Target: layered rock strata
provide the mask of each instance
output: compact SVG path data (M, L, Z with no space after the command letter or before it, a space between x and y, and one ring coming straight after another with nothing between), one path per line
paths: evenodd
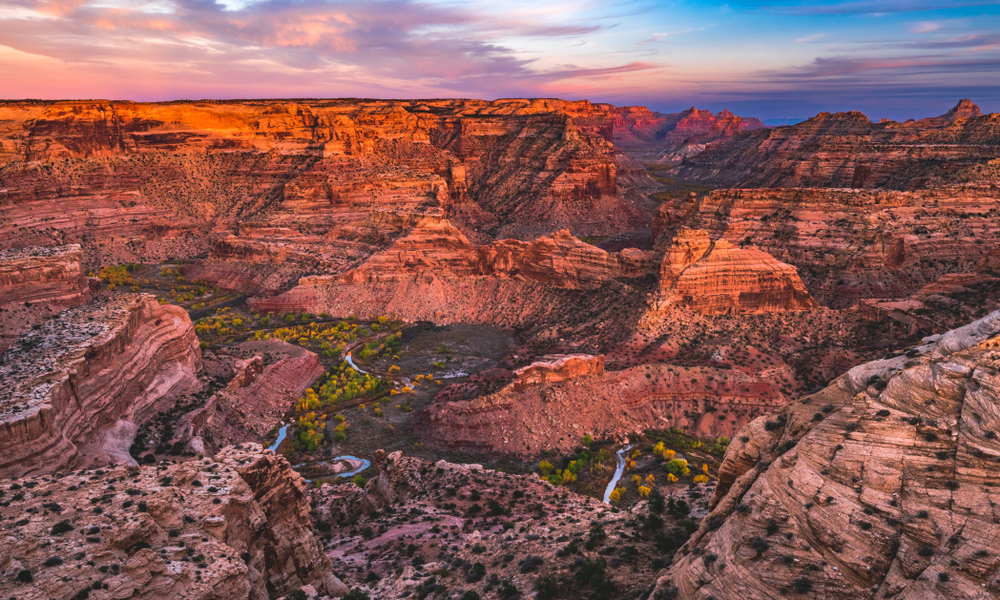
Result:
M91 298L91 291L81 263L82 251L79 245L39 247L0 251L0 351L4 351L11 341L43 317L58 311L85 303Z
M7 476L48 473L71 467L112 462L134 462L127 452L138 424L183 392L199 386L195 374L201 366L200 350L191 322L184 309L160 305L149 295L125 295L66 311L24 334L0 359L0 380L7 384L0 394L0 474Z
M848 307L863 299L895 300L904 298L949 273L968 273L977 270L977 266L1000 241L1000 196L989 186L976 185L909 192L862 190L796 189L744 189L720 190L698 199L663 204L659 220L665 224L663 239L681 223L688 227L708 231L711 237L740 246L752 245L782 261L795 266L812 296L822 303L835 308Z
M681 178L703 180L731 187L766 188L828 187L833 188L877 188L916 190L977 181L1000 182L1000 148L996 141L1000 128L1000 113L984 115L970 101L962 101L955 109L940 117L902 123L887 121L875 123L859 112L823 113L797 125L746 132L721 141L699 154L686 158L678 173Z
M724 240L711 241L707 232L681 228L665 253L660 272L660 291L653 303L654 310L663 310L671 306L679 305L704 314L715 314L731 312L763 312L809 310L818 307L805 288L794 267L779 261L767 253L754 249L736 247Z
M506 240L483 246L473 245L464 234L446 220L427 215L383 231L384 235L396 235L385 250L377 252L353 270L338 276L316 276L301 278L299 285L284 293L251 301L253 309L264 312L310 311L337 314L394 314L411 321L426 320L442 323L463 321L513 326L553 321L590 295L582 293L607 290L608 299L616 293L639 299L639 293L616 279L638 279L651 271L653 263L651 252L629 249L614 254L584 243L564 230L529 242ZM600 308L603 303L595 302L591 308Z
M206 255L215 240L239 233L241 225L265 223L306 236L323 235L378 210L422 211L430 207L443 210L473 230L488 230L497 237L530 237L567 227L581 233L605 235L646 228L652 205L641 191L658 186L641 167L614 147L608 113L586 101L534 100L353 101L325 100L306 102L212 102L148 104L104 102L0 103L0 207L0 249L81 242L87 267L114 262L147 262Z
M332 574L329 560L319 549L310 527L310 508L303 479L281 458L254 446L227 449L215 458L176 464L73 472L55 477L34 477L18 480L21 492L0 507L5 523L0 529L0 588L5 596L51 598L84 597L88 588L92 597L155 599L170 598L267 600L308 585L325 595L343 595L347 588Z
M762 599L789 593L819 594L827 598L982 598L1000 595L996 552L998 485L996 462L1000 460L1000 412L1000 311L969 325L924 340L924 344L900 356L855 367L824 390L751 423L731 445L720 471L713 511L679 554L669 573L657 585L679 598Z
M637 431L675 427L686 428L693 436L731 436L752 419L785 403L786 399L774 385L738 370L707 367L686 367L658 364L600 373L596 369L597 363L591 361L590 373L558 382L514 382L496 393L466 401L436 402L426 409L421 417L425 440L440 447L473 452L500 452L532 455L545 450L566 450L574 448L585 433L600 437L625 437Z

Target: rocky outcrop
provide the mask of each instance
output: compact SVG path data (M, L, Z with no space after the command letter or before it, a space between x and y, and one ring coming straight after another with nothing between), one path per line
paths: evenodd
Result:
M196 452L203 453L208 449L262 439L294 406L304 393L325 371L316 354L279 340L242 343L242 349L280 357L266 365L260 355L237 361L234 366L235 375L225 388L209 399L204 406L183 417L181 426L174 428L177 439L187 441Z
M1000 114L983 115L971 102L964 100L943 117L900 123L889 121L874 123L860 112L824 113L796 125L746 132L721 141L697 155L687 157L677 173L681 178L707 181L729 187L759 188L780 187L877 188L916 190L986 180L995 183L1000 179L1000 147L996 142L1000 127Z
M299 285L280 295L251 300L254 309L263 312L309 311L336 314L394 314L411 321L425 320L437 323L472 322L512 326L565 320L564 315L577 322L582 313L608 308L617 293L619 318L631 318L621 310L641 297L629 284L617 281L643 277L652 269L652 252L632 249L611 253L585 243L565 231L531 241L505 240L482 246L473 245L463 233L446 220L431 216L421 216L397 230L383 230L383 235L397 235L384 251L377 252L356 268L340 276L313 276L300 279ZM589 306L580 307L584 297L591 299ZM606 297L607 303L595 301L596 296Z
M420 275L430 275L443 279L494 277L506 279L526 279L568 289L597 288L609 280L620 277L632 278L644 275L652 265L650 253L634 249L627 249L620 253L611 253L581 241L565 229L530 242L503 240L482 246L473 245L464 234L447 220L439 217L413 215L402 235L384 250L374 254L357 268L336 278L337 283L363 283L407 280Z
M682 598L765 599L792 592L803 594L819 593L828 598L979 598L1000 595L997 577L995 505L998 480L995 464L1000 458L998 399L1000 395L1000 311L967 326L928 339L903 355L855 367L822 391L751 423L730 447L722 466L713 511L677 557L671 571L657 584Z
M108 102L1 103L0 167L0 248L82 243L85 267L133 261L148 262L205 255L217 240L239 233L242 224L261 223L306 237L322 236L378 210L422 211L432 208L444 211L468 227L502 237L530 238L565 227L582 234L612 234L646 228L652 206L641 190L657 186L639 165L614 148L606 112L586 102L519 100L364 101L326 100L305 102L215 102L148 104ZM298 239L298 245L321 246L316 240Z
M128 295L65 311L22 336L0 360L0 379L5 386L0 393L0 474L12 476L53 472L67 468L113 462L134 462L127 452L137 425L181 393L198 385L195 375L202 361L191 321L183 309L160 305L149 295Z
M78 244L50 247L38 247L0 251L0 305L16 302L27 303L46 303L67 308L85 303L89 298L89 287L81 263L82 251Z
M643 592L666 563L657 547L656 532L635 527L637 520L649 518L646 504L613 507L591 496L554 486L534 474L513 474L490 470L481 465L422 460L379 450L378 487L394 500L382 510L371 510L366 498L371 496L375 481L369 481L363 490L351 484L325 484L309 491L317 521L330 528L331 536L325 543L335 569L350 586L356 584L373 598L391 600L452 593L485 598L497 594L497 580L527 596L550 580L566 586L575 585L573 595L601 594L633 598ZM586 556L588 567L603 574L598 585L572 579ZM665 532L689 522L664 513L658 516ZM595 464L594 472L612 472L614 466ZM707 486L698 486L698 492L705 492Z
M303 480L282 457L261 451L259 445L228 449L215 458L184 463L73 472L57 478L35 477L18 480L21 492L11 501L12 490L0 510L5 523L0 530L0 588L6 596L58 598L83 597L89 588L91 597L229 599L267 600L309 584L325 595L343 595L347 588L332 574L330 564L310 530L310 509Z
M662 114L641 106L615 107L608 105L599 105L608 110L612 120L615 144L640 160L677 164L686 157L702 152L708 144L730 137L742 131L750 131L766 127L759 119L739 117L726 109L714 115L709 111L693 108L677 113Z
M439 447L474 452L498 452L533 455L546 450L568 450L575 447L586 432L598 437L624 437L640 430L679 427L696 436L730 436L755 417L783 404L786 400L777 387L743 371L708 367L686 367L656 364L568 379L561 382L514 382L496 393L466 401L439 401L426 408L421 418L424 439ZM538 374L529 367L526 375Z
M905 298L948 273L970 273L1000 241L1000 226L996 216L1000 211L996 191L986 184L908 192L865 190L793 189L737 189L716 191L696 200L684 199L667 204L668 219L691 228L708 231L710 236L743 247L752 245L797 269L811 295L825 305L835 308L849 307L864 299L893 300ZM675 230L667 226L665 236Z
M11 341L41 319L63 309L81 305L90 300L91 292L81 264L82 252L80 245L38 247L0 251L0 352L6 349Z
M515 379L513 383L515 391L519 391L535 385L553 384L586 377L600 376L604 374L604 357L580 354L554 355L542 357L542 359L514 371Z
M661 267L659 296L653 301L654 310L660 311L672 306L680 306L705 314L715 314L731 312L763 312L809 310L819 306L808 293L793 266L780 262L770 255L755 249L736 247L724 240L710 241L707 232L681 228L667 250Z

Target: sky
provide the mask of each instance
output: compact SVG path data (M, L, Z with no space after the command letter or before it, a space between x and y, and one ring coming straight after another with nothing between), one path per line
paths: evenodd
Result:
M962 98L971 98L986 112L1000 112L1000 0L772 0L768 2L688 0L495 0L487 2L453 0L0 0L0 98L101 98L146 101L212 98L305 98L309 97L438 98L553 97L645 106L668 113L694 107L761 118L770 124L798 121L824 111L860 110L871 118L903 120L943 114Z

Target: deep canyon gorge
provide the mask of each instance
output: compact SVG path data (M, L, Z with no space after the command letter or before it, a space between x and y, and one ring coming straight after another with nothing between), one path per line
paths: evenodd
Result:
M873 122L860 112L824 113L794 125L769 128L756 118L692 109L678 113L557 99L329 100L164 101L2 101L0 109L0 592L14 598L284 598L553 599L988 598L1000 597L1000 496L995 468L1000 452L1000 114L984 114L968 99L937 118Z

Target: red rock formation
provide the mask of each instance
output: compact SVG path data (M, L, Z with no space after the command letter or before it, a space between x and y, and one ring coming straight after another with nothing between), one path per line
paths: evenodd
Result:
M604 374L604 357L580 354L547 356L527 366L514 371L515 379L513 383L515 390L523 390L535 385L553 384L587 377L600 376Z
M980 116L978 108L967 101L963 101L943 117L904 123L888 122L872 123L862 112L824 113L797 125L748 132L723 140L697 155L686 158L678 173L681 178L710 181L719 185L757 188L776 187L886 188L915 190L987 179L996 183L1000 178L1000 173L990 161L1000 157L1000 149L995 142L1000 131L1000 114Z
M539 312L549 312L557 308L547 304L544 297L538 297L539 306L533 310L523 299L541 290L546 296L550 287L572 290L600 288L618 278L631 278L643 276L652 266L650 253L633 249L610 253L580 241L565 231L530 242L504 240L485 246L475 246L452 224L437 217L417 217L411 228L385 249L374 254L357 268L340 276L308 277L301 279L298 286L283 294L253 301L255 310L282 312L298 310L339 314L396 314L412 320L495 322L500 323L523 322ZM503 305L503 298L519 297L513 304Z
M784 404L785 399L775 387L739 370L704 367L684 367L656 364L597 374L556 383L514 382L497 393L468 401L438 402L427 408L421 418L423 434L427 442L439 447L474 452L502 452L531 455L548 449L568 450L576 446L586 432L596 437L629 435L634 432L652 428L682 427L699 436L731 436L758 414ZM530 366L525 375L535 375Z
M748 189L718 190L701 199L670 202L663 210L676 222L708 231L712 237L741 245L752 244L782 261L796 266L811 294L824 304L837 308L850 306L865 298L902 299L947 273L972 272L988 250L1000 243L996 194L989 186L965 186L910 192L862 190L791 189L752 190Z
M660 275L660 294L653 304L655 310L663 310L667 307L677 305L705 314L715 314L731 312L760 312L810 310L818 306L805 289L794 267L776 260L768 254L754 249L736 248L724 240L710 242L707 232L681 228L665 255Z
M992 512L1000 479L995 464L1000 452L996 399L1000 391L997 362L1000 311L964 327L929 339L911 354L855 367L822 391L753 422L730 446L721 470L712 511L681 551L651 597L668 586L676 598L771 599L792 588L801 595L821 590L824 597L836 599L899 598L905 599L994 597L1000 594L993 548L998 529Z
M308 585L325 594L340 596L348 590L332 573L329 559L321 552L311 530L310 509L303 480L284 459L256 447L227 449L213 460L206 459L193 462L70 473L57 479L46 477L26 479L23 498L0 509L6 520L17 514L18 528L6 527L0 534L0 567L5 575L0 588L6 595L31 598L83 597L81 590L90 590L90 597L124 597L146 600L183 597L198 600L267 600ZM20 571L31 571L31 581L16 583L15 578ZM70 524L70 531L61 531L57 523ZM53 565L52 556L62 559Z
M89 287L81 265L81 248L78 244L58 247L39 247L16 250L0 251L0 305L13 302L46 303L66 308L82 304L89 299Z
M198 343L188 314L178 307L158 305L150 295L128 295L66 311L23 335L1 359L0 379L8 384L0 393L0 474L7 476L53 472L67 467L114 462L134 462L127 452L138 424L162 407L160 401L168 401L198 384L194 376L201 364Z
M648 161L678 163L685 157L702 151L709 144L730 137L736 133L765 128L764 124L756 118L741 118L726 110L714 115L710 112L693 108L679 113L665 114L651 111L645 107L635 106L618 108L608 105L600 105L608 110L613 123L615 144L635 156Z
M203 454L209 449L261 439L285 417L307 389L316 382L324 370L316 354L282 341L272 340L260 342L247 342L242 345L243 351L262 352L283 357L266 365L260 356L236 362L234 366L236 373L226 388L208 400L205 406L182 418L183 423L190 423L190 427L174 427L177 439L187 441L194 450Z
M87 302L91 295L88 282L84 275L81 263L82 253L79 245L38 247L15 250L0 251L0 352L6 349L11 341L45 316Z
M652 205L638 189L656 185L637 164L611 145L606 113L587 102L508 100L499 101L367 102L333 100L310 102L218 102L147 104L98 102L0 103L0 161L6 163L0 175L0 248L78 242L84 246L86 267L104 262L147 261L203 255L216 239L238 231L239 224L261 220L307 236L329 233L344 223L357 222L375 210L422 210L431 206L451 213L471 230L488 229L505 236L528 237L566 227L583 234L611 234L645 228Z

